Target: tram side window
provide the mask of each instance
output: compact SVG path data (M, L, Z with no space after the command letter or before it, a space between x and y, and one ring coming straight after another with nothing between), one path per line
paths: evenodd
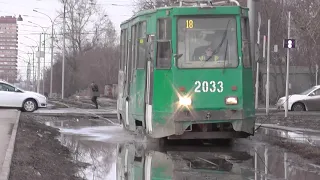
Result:
M123 62L124 70L126 73L127 69L128 55L128 48L129 44L128 35L128 31L129 30L125 29L124 38L124 47L123 54L124 52L123 59L124 57Z
M137 29L137 24L133 26L132 27L132 37L131 35L132 43L132 63L133 63L132 69L133 71L136 67L137 55L137 31L138 27Z
M138 35L138 41L137 45L138 46L137 59L137 69L144 69L145 62L146 56L146 30L147 26L145 21L140 23L139 22Z
M243 64L245 68L249 68L252 67L252 63L250 50L250 46L249 42L250 42L249 36L248 19L246 18L242 18L241 22L242 36L242 51L243 55L242 60L243 58Z
M124 70L125 61L126 53L126 43L127 39L126 34L127 36L127 32L126 30L122 30L121 33L121 42L119 43L121 43L120 47L121 45L121 50L120 65L120 70Z
M158 32L157 51L157 61L156 66L157 68L170 69L171 67L171 55L172 53L171 48L172 28L172 22L170 18L167 18L163 19L159 19L158 22Z
M127 69L128 75L128 79L131 83L132 81L132 76L133 70L135 67L134 68L135 63L134 65L135 54L134 50L135 44L135 29L136 31L135 25L131 27L131 35L130 40L128 46L129 53L128 60L128 71Z

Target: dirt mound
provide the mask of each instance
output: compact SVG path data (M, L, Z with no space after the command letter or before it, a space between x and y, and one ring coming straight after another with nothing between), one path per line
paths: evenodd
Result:
M73 162L70 152L67 148L61 145L59 141L55 138L60 134L58 130L34 121L34 118L32 114L22 113L20 117L20 121L17 134L14 153L13 154L10 176L9 180L44 180L42 179L51 180L80 180L81 178L77 177L76 174L80 168L85 168L85 164L78 162Z

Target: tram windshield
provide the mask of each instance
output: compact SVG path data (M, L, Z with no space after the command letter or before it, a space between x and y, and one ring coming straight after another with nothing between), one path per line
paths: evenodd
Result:
M236 30L236 21L235 17L179 17L178 22L177 54L182 55L178 60L178 68L223 68L238 67L237 39Z

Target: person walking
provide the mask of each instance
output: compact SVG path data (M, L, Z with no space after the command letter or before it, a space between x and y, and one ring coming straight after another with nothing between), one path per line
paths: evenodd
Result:
M98 85L93 81L91 84L92 98L93 99L91 99L94 104L95 104L97 110L98 108L98 104L97 99L100 95Z

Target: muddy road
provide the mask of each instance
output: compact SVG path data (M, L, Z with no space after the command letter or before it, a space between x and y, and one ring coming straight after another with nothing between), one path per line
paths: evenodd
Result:
M122 177L127 176L134 179L150 179L145 176L152 178L181 179L224 179L228 180L239 179L276 179L307 180L320 179L320 166L314 164L298 155L289 152L279 147L267 142L262 141L264 132L262 129L254 138L237 140L233 142L231 146L220 146L207 144L199 145L190 144L186 142L178 145L169 145L159 148L155 142L150 142L141 136L123 131L121 127L99 119L83 119L75 118L69 119L57 118L45 119L46 125L60 129L61 134L58 138L64 146L68 147L72 154L74 160L91 164L86 168L81 170L76 174L82 178L92 180L106 179L117 180L117 172Z

